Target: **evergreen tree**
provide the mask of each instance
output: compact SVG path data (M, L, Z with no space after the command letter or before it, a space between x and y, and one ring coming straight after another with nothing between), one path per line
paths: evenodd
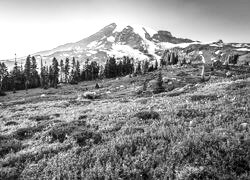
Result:
M75 57L73 57L72 62L72 68L74 72L76 69L76 64Z
M17 87L16 88L17 85L18 72L18 68L16 60L14 66L12 73L13 81L13 91L15 94Z
M104 76L107 78L111 77L110 76L110 65L109 60L108 58L105 64L104 71Z
M117 76L117 66L115 57L111 57L109 60L109 78L113 78Z
M175 56L173 52L171 52L170 55L170 65L173 65L175 60Z
M80 69L80 64L78 60L77 59L76 66L76 77L78 78L76 78L79 83L80 79L80 74L81 76L80 72L81 74Z
M61 60L60 63L60 82L63 82L63 74L65 73L65 69L63 60Z
M39 87L40 85L40 80L39 75L37 71L37 65L36 60L34 56L32 56L31 65L31 73L30 71L31 75L31 80L30 80L31 82L30 83L32 88Z
M141 61L139 61L136 67L136 71L135 74L138 75L142 74L141 65Z
M26 59L25 65L24 68L25 82L25 88L27 91L30 82L31 72L31 59L30 54Z
M149 63L146 59L146 61L144 61L143 72L143 74L146 74L148 71L149 67Z
M7 68L5 64L0 62L0 94L2 94L2 88L4 79L8 76L8 72Z
M46 88L46 70L45 66L42 66L41 69L40 77L41 83L41 88Z
M54 57L52 61L52 72L53 76L52 85L54 88L57 88L59 73L59 66L58 68L59 65L57 59Z
M155 65L154 69L157 70L158 68L158 62L159 61L155 60Z
M65 69L64 67L65 75L65 80L67 84L69 81L69 68L70 70L69 62L69 58L66 58L65 63Z
M153 92L156 93L160 93L165 91L165 88L163 86L163 81L161 72L159 72L155 87L154 88Z

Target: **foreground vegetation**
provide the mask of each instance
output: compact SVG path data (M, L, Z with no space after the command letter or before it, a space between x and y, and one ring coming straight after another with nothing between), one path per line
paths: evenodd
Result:
M168 67L162 71L163 85L166 90L159 94L152 94L150 90L150 82L147 91L140 92L146 80L156 79L159 72L153 72L141 77L124 77L116 79L84 82L77 85L66 85L53 89L35 89L29 90L27 95L23 90L14 94L10 92L0 99L0 179L153 179L250 179L250 82L249 73L236 73L231 77L226 78L225 71L217 70L211 77L210 81L200 84L200 70L196 67L189 66L180 68L174 67ZM85 97L86 89L95 93L95 97L91 100ZM100 89L95 89L96 82L100 85Z

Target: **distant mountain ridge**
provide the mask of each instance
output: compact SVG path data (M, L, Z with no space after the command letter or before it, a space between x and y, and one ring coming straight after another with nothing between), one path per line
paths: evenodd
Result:
M86 59L86 58L103 61L99 59L106 59L108 55L114 55L118 57L122 56L126 54L135 58L142 59L147 58L145 54L149 54L154 56L155 58L159 58L156 52L159 48L158 49L157 43L167 42L175 44L184 43L188 43L195 42L189 39L177 38L173 36L170 32L166 31L156 31L150 28L143 27L143 26L120 25L113 23L107 26L106 26L96 33L75 43L70 43L59 46L51 50L35 53L35 55L39 55L50 58L55 57L59 59L69 57L69 58L73 57L81 59Z
M48 64L50 64L54 56L59 60L64 59L67 57L71 59L74 57L81 62L85 61L87 59L94 60L101 64L104 63L109 56L115 56L116 58L120 58L124 56L128 56L132 57L136 60L143 60L147 59L151 60L155 59L159 60L164 50L174 48L174 47L185 48L191 47L199 49L199 46L207 44L211 48L215 49L222 48L225 46L231 46L229 47L241 51L250 51L250 44L242 44L236 43L226 44L221 40L216 42L210 43L202 43L198 41L194 41L190 39L184 38L179 38L175 37L168 31L162 31L164 30L157 31L153 29L144 26L136 25L131 25L123 24L113 23L106 26L97 32L92 35L77 42L64 44L50 50L42 51L30 55L38 57L37 60L42 57L43 61ZM18 61L24 63L26 57L18 58ZM11 66L11 64L14 64L14 60L9 60L7 65Z

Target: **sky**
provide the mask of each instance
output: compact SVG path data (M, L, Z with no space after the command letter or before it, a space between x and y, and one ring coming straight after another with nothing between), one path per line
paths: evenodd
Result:
M78 41L96 32L105 26L114 22L130 24L137 24L152 28L156 30L169 30L174 36L207 42L215 41L221 39L225 42L235 42L250 43L250 0L0 0L0 59L5 59L14 58L16 53L18 57L26 56L33 53L54 48L60 45Z

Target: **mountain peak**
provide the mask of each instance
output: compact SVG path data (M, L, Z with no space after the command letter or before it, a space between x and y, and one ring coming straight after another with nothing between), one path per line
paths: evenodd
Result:
M113 22L104 27L97 32L90 36L74 43L70 43L63 45L57 47L53 49L36 53L33 55L39 55L43 57L43 61L44 59L49 65L53 57L60 59L70 58L74 57L80 61L83 61L87 59L98 61L100 63L104 63L109 55L115 55L117 58L125 56L129 56L135 59L143 60L148 59L160 59L161 53L164 49L161 47L166 47L163 43L169 43L168 46L170 45L174 47L181 43L188 43L193 42L192 40L173 37L169 31L157 31L153 29L143 25L134 24L130 24Z

